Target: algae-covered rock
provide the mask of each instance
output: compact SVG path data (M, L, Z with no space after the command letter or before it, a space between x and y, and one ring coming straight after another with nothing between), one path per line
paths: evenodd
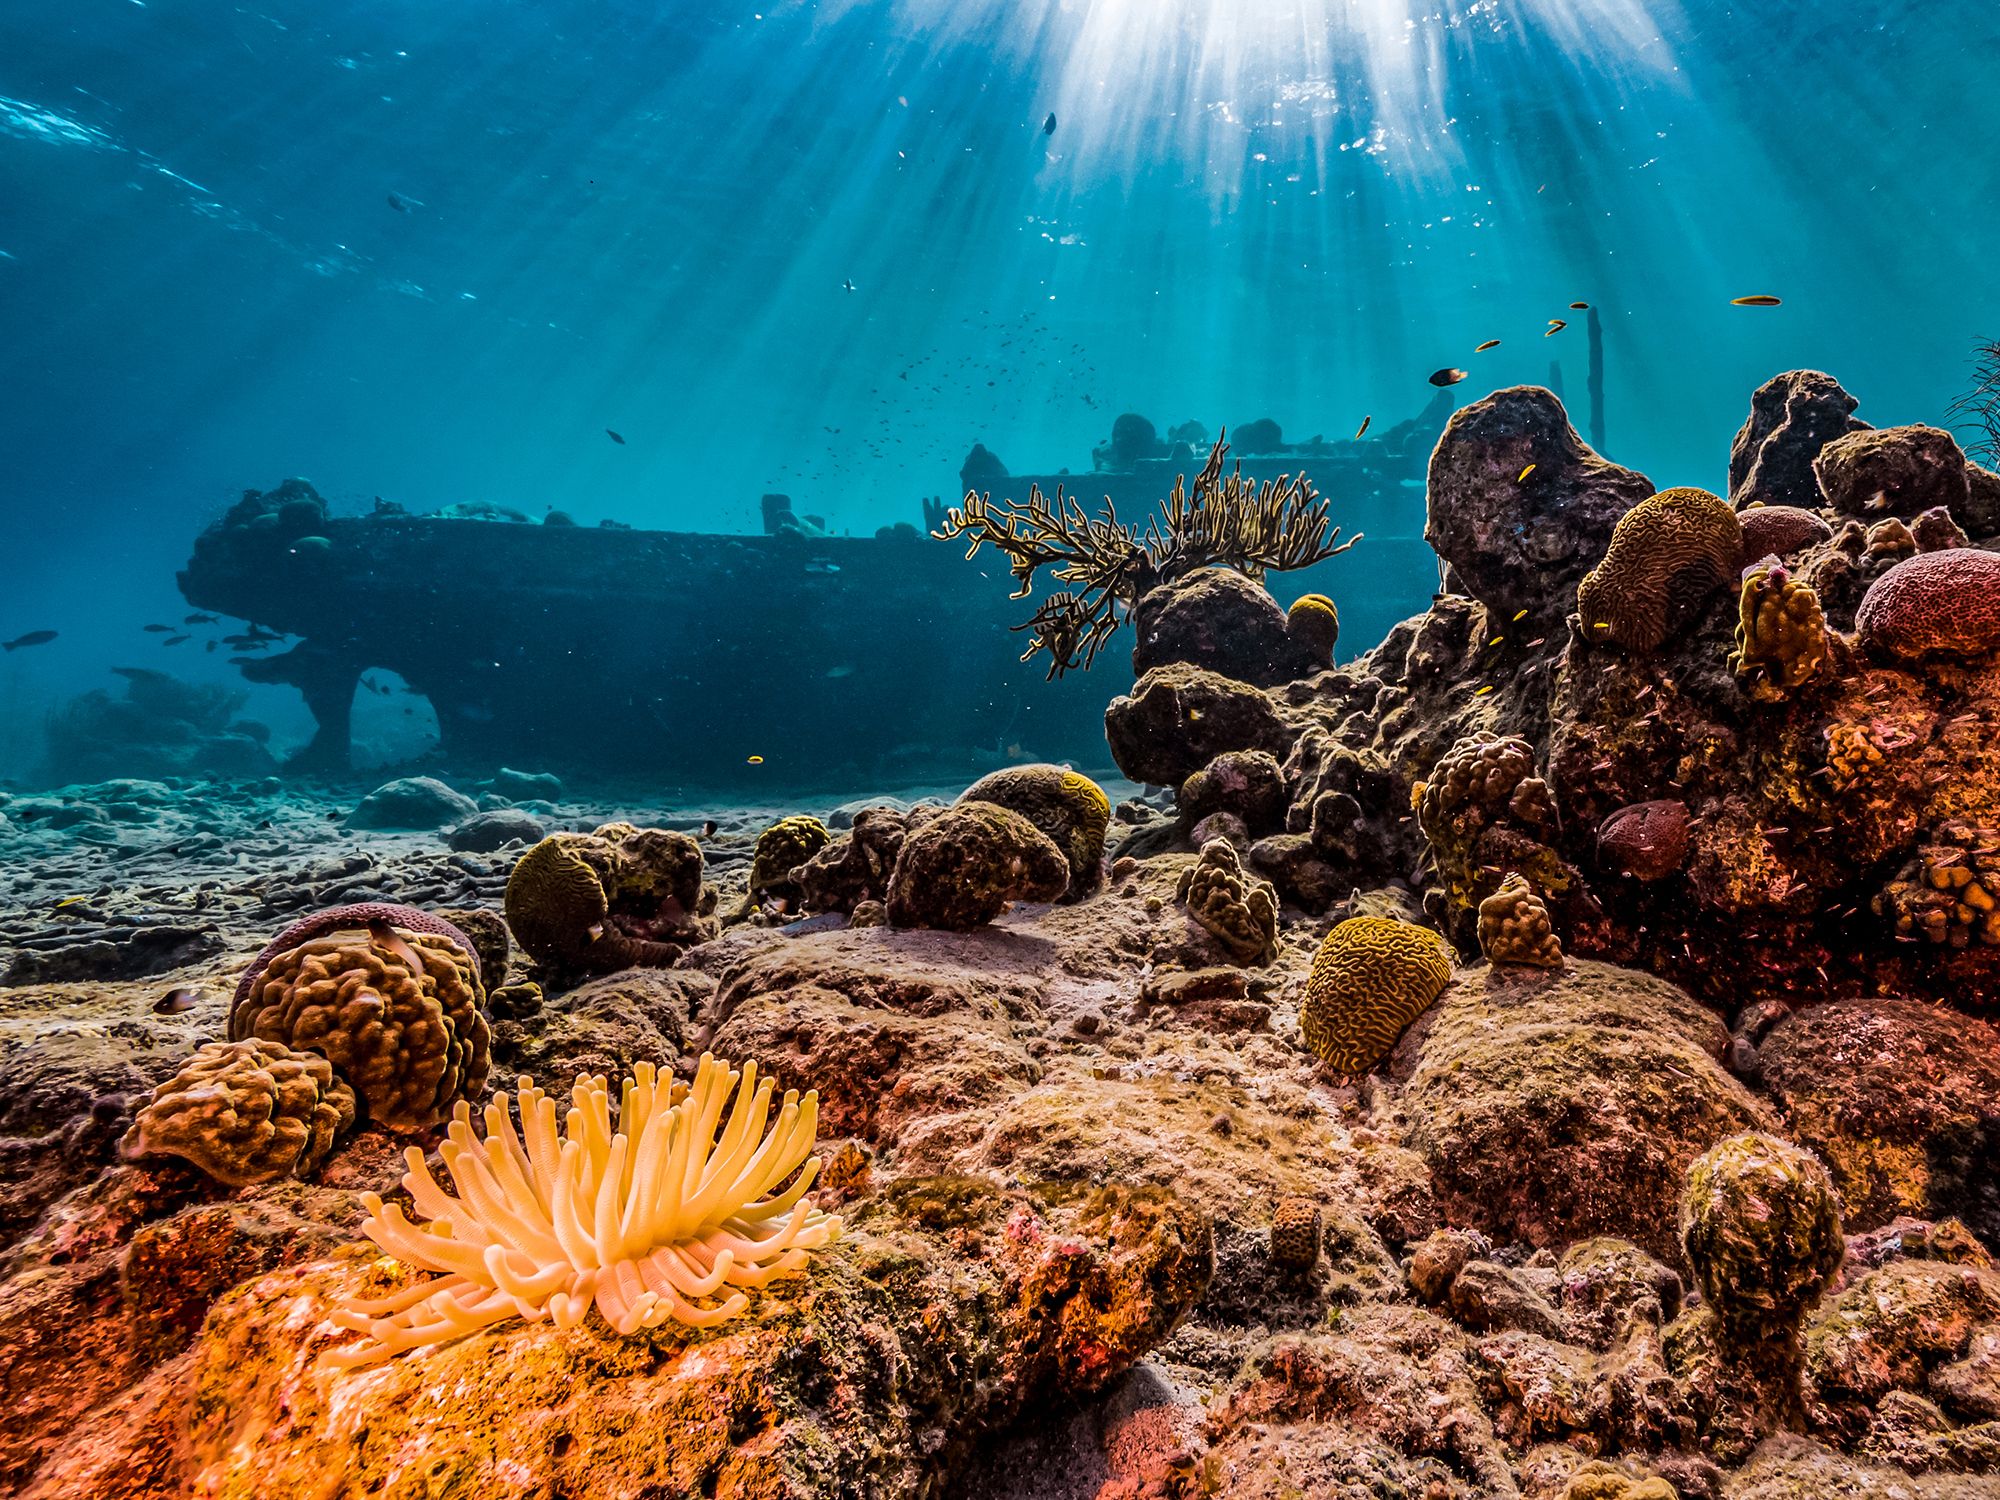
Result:
M1128 778L1148 784L1177 787L1225 751L1263 750L1282 760L1298 733L1281 717L1271 698L1251 685L1190 664L1174 664L1147 671L1127 695L1113 699L1106 711L1106 736L1114 761Z
M479 811L476 802L435 777L408 777L383 784L363 798L346 819L350 826L363 829L436 829L461 822Z
M1230 568L1207 568L1150 589L1139 598L1133 616L1136 638L1133 653L1133 672L1138 676L1156 667L1184 663L1263 688L1301 678L1329 664L1332 640L1320 651L1310 637L1303 639L1289 631L1287 614L1260 583Z
M782 897L797 896L797 885L792 872L830 844L831 834L817 817L799 815L780 819L761 832L754 847L749 882L750 893L769 893Z
M558 972L604 973L632 967L670 965L687 946L715 935L714 892L702 884L703 860L699 843L684 833L614 822L588 833L562 832L547 837L521 857L508 880L505 899L506 920L515 938L535 961Z
M1063 851L1026 818L992 802L964 802L928 820L904 841L887 893L888 916L893 926L968 931L993 920L1013 901L1055 901L1067 890L1071 871Z
M1816 509L1824 502L1813 462L1830 441L1867 426L1851 417L1859 403L1831 376L1818 371L1794 370L1775 376L1753 394L1750 413L1734 438L1729 461L1729 499L1740 512L1756 505Z
M1749 1133L1718 1142L1691 1165L1681 1208L1680 1230L1682 1246L1696 1282L1732 1337L1748 1342L1794 1331L1842 1260L1845 1244L1833 1185L1819 1159L1773 1136Z
M1105 836L1110 822L1110 802L1101 788L1089 777L1060 765L1037 764L1006 768L983 777L960 795L959 802L988 802L1020 814L1061 849L1069 866L1068 899L1077 899L1101 886Z

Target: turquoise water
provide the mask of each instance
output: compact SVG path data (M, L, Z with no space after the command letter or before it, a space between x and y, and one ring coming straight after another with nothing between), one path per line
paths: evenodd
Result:
M221 653L189 658L139 629L188 612L173 583L195 535L245 489L305 474L340 511L477 501L667 529L758 532L758 495L780 489L839 533L920 519L921 496L955 497L959 462L982 440L1019 472L1085 468L1120 411L1217 427L1271 416L1295 438L1415 415L1439 366L1468 368L1460 401L1562 368L1574 408L1583 386L1582 324L1543 336L1577 299L1604 317L1607 452L1660 483L1722 487L1729 439L1762 379L1798 365L1836 373L1875 423L1942 420L1977 337L1999 334L2000 157L1981 125L2000 45L2000 9L1982 0L1671 5L1635 0L884 0L880 3L192 3L188 0L0 4L0 341L9 365L0 423L0 640L54 628L57 640L0 658L0 774L27 774L47 707L131 664L233 683ZM284 747L311 729L294 693L261 687L251 703ZM1351 620L1415 612L1427 598L1399 579L1384 599L1343 599ZM1746 293L1781 296L1780 308L1732 307Z

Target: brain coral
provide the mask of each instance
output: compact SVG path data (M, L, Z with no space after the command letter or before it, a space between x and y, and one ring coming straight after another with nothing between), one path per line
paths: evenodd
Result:
M1111 809L1106 794L1091 778L1062 766L1047 763L1005 768L981 778L963 793L958 802L985 802L1006 808L1024 817L1063 851L1069 866L1069 897L1077 898L1101 885L1104 847Z
M793 871L827 846L831 839L829 831L818 818L804 815L783 818L765 829L756 842L749 879L749 889L753 892L767 891L782 895L796 895L796 885L792 878Z
M1608 640L1629 650L1650 653L1694 621L1715 591L1736 574L1742 551L1742 526L1735 512L1718 496L1695 487L1664 490L1639 503L1616 523L1605 558L1579 584L1577 599L1586 641Z
M1790 505L1759 505L1739 512L1744 558L1760 558L1767 555L1785 556L1831 538L1833 533L1827 522L1814 511Z
M510 877L505 894L505 916L516 939L537 962L557 968L605 973L629 967L670 965L685 947L714 934L706 918L714 897L702 887L702 854L695 839L678 832L611 822L590 833L562 832L544 839L521 857Z
M838 1237L841 1221L803 1203L819 1163L807 1160L816 1135L816 1094L788 1091L767 1134L773 1083L747 1064L740 1073L704 1054L690 1086L640 1063L622 1085L615 1114L604 1077L578 1077L563 1133L554 1100L524 1077L518 1085L519 1135L503 1093L486 1106L484 1142L474 1135L469 1107L457 1108L441 1155L458 1195L446 1195L416 1147L409 1148L403 1185L429 1224L416 1225L373 1192L363 1195L370 1216L364 1232L389 1255L418 1270L440 1273L383 1300L345 1303L334 1319L368 1340L327 1358L334 1367L366 1364L422 1345L446 1342L511 1317L552 1317L559 1328L575 1327L594 1303L607 1325L623 1336L673 1320L694 1327L715 1326L745 1310L750 1290L804 1270L810 1255Z
M228 1040L258 1039L324 1055L364 1103L371 1120L393 1130L418 1131L440 1122L455 1102L482 1087L488 1070L490 1031L474 957L450 938L376 922L361 931L330 931L272 955L231 1006Z
M339 1134L354 1123L356 1096L324 1057L261 1039L206 1044L171 1078L157 1087L120 1145L127 1159L169 1154L186 1159L220 1183L243 1186L288 1175L307 1176L325 1160Z
M962 802L928 820L906 837L887 891L887 913L893 926L969 931L996 918L1012 900L1055 901L1069 886L1069 865L1062 850L1022 815L989 802Z
M1845 1247L1837 1200L1827 1170L1814 1155L1773 1136L1751 1132L1723 1140L1691 1164L1681 1208L1681 1242L1697 1283L1724 1326L1744 1339L1796 1328L1844 1257Z
M1323 665L1331 664L1339 633L1338 611L1333 601L1323 594L1309 593L1298 598L1287 611L1286 633L1310 651L1316 663Z
M1750 680L1752 696L1773 700L1810 681L1824 670L1829 660L1828 638L1818 597L1810 585L1793 578L1783 565L1770 558L1746 573L1742 583L1735 649L1729 663L1738 676Z
M1358 917L1341 922L1328 933L1315 958L1300 1006L1300 1024L1308 1048L1328 1066L1345 1073L1365 1073L1389 1053L1408 1026L1434 1001L1452 975L1452 952L1443 939L1426 928L1386 918Z
M1478 933L1482 951L1493 964L1512 964L1545 968L1561 968L1564 958L1562 946L1553 929L1547 908L1531 886L1519 873L1510 873L1495 892L1479 904Z
M1181 874L1176 893L1191 918L1216 938L1237 962L1249 964L1266 964L1277 952L1277 898L1272 885L1244 871L1234 846L1219 837L1204 844L1198 861Z
M1889 569L1868 588L1855 617L1861 647L1877 656L1907 662L1935 656L1985 657L2000 651L2000 555L1973 548L1956 548L1915 555Z

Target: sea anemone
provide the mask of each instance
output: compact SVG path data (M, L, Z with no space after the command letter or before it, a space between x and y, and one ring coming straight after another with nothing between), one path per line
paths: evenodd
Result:
M558 1132L555 1100L524 1077L518 1082L519 1136L503 1092L486 1105L484 1141L474 1137L469 1106L459 1104L440 1154L459 1196L445 1194L414 1147L402 1182L428 1223L416 1224L369 1192L366 1235L398 1262L441 1274L379 1301L348 1299L333 1314L338 1325L368 1335L368 1342L327 1356L335 1367L370 1363L422 1345L444 1343L514 1316L574 1328L594 1303L606 1322L623 1336L673 1320L695 1328L721 1325L749 1305L744 1292L805 1269L809 1256L838 1237L842 1221L802 1202L819 1166L807 1158L816 1134L816 1094L786 1091L775 1126L765 1134L774 1084L746 1063L740 1073L704 1053L691 1086L640 1063L623 1083L615 1124L603 1075L578 1077L563 1133ZM715 1131L733 1090L737 1098L719 1138Z

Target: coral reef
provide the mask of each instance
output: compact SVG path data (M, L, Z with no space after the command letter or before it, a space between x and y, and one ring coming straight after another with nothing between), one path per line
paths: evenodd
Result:
M1748 682L1752 696L1773 701L1811 681L1828 667L1829 643L1819 599L1810 586L1793 578L1783 565L1767 558L1768 566L1758 565L1744 572L1735 647L1728 661L1733 671Z
M1374 917L1353 917L1337 925L1327 935L1316 954L1299 1007L1300 1028L1308 1047L1325 1065L1345 1073L1364 1073L1388 1055L1409 1025L1432 1004L1451 977L1453 956L1449 946L1436 934L1415 924Z
M908 833L939 810L934 807L913 808L906 812L888 806L860 810L847 830L833 837L827 846L793 871L808 911L854 913L865 904L879 904L886 898L893 873Z
M1471 939L1480 902L1496 891L1507 873L1525 874L1543 895L1559 897L1579 886L1575 873L1553 847L1559 828L1557 809L1547 781L1539 774L1532 746L1524 739L1478 730L1453 746L1412 790L1412 803L1439 877L1437 911L1451 933L1462 940Z
M702 884L703 861L699 844L686 834L610 822L591 833L556 833L524 854L508 880L505 899L506 919L515 938L534 960L557 971L606 972L634 966L667 966L690 944L712 935L715 892Z
M803 1202L818 1169L808 1158L816 1135L816 1094L788 1091L771 1120L772 1080L758 1080L753 1063L738 1071L704 1053L691 1085L660 1077L644 1062L623 1083L615 1116L603 1077L577 1079L565 1130L558 1131L556 1101L525 1078L518 1089L519 1134L501 1094L484 1110L484 1139L474 1135L469 1108L458 1108L442 1156L458 1196L444 1194L417 1148L409 1148L403 1186L431 1224L417 1225L375 1193L365 1195L368 1237L407 1268L438 1273L383 1298L343 1300L333 1320L367 1340L328 1359L349 1367L473 1333L505 1318L552 1318L556 1328L574 1327L593 1305L611 1329L626 1336L671 1320L693 1327L715 1327L746 1309L751 1291L804 1270L810 1255L838 1237L842 1221Z
M1024 816L989 801L963 802L927 820L904 840L885 896L889 921L896 926L968 931L992 921L1013 901L1057 901L1069 889L1070 867L1064 851Z
M46 756L38 774L45 783L92 782L117 777L151 778L199 775L265 776L277 771L277 763L265 746L269 735L263 724L235 717L249 697L244 691L211 684L195 684L150 668L123 667L113 669L124 685L121 697L97 688L72 698L51 713L45 726Z
M2000 653L2000 554L1965 548L1917 554L1889 569L1870 585L1854 618L1862 649L1891 662L1919 662L1936 657L1985 658Z
M1133 653L1134 674L1175 663L1187 663L1264 688L1302 679L1329 665L1337 622L1329 602L1316 614L1310 605L1301 619L1304 636L1292 628L1292 619L1260 583L1230 568L1204 568L1153 587L1139 597L1132 612L1136 638ZM1325 649L1315 645L1312 624L1317 624Z
M1217 838L1203 845L1198 859L1182 873L1175 894L1193 920L1215 937L1232 960L1246 964L1268 964L1277 952L1277 896L1270 884L1245 871L1232 844Z
M1660 492L1641 502L1618 521L1603 559L1578 584L1577 605L1586 641L1605 641L1634 652L1651 653L1697 620L1716 590L1737 573L1742 553L1741 524L1727 503L1706 490L1681 488Z
M297 925L259 956L242 981L228 1015L230 1041L254 1039L323 1055L357 1096L371 1121L393 1130L417 1131L441 1122L456 1102L481 1090L488 1070L490 1033L477 959L469 940L401 925L394 914L403 909L360 907L335 910Z
M1045 597L1025 626L1033 638L1024 660L1047 653L1051 678L1091 663L1129 610L1151 589L1206 568L1224 565L1259 583L1267 572L1305 568L1352 547L1360 537L1338 542L1339 528L1329 526L1329 508L1303 473L1260 485L1242 478L1240 465L1225 474L1226 441L1218 440L1189 493L1183 474L1146 528L1120 522L1109 500L1095 519L1059 488L1052 504L1035 485L1024 505L993 506L990 496L970 491L936 534L942 539L970 538L968 560L989 543L1007 559L1021 598L1031 594L1038 574L1045 566L1062 589Z
M1506 876L1496 891L1481 902L1478 911L1478 936L1481 950L1491 963L1546 968L1559 968L1565 960L1559 937L1554 933L1547 907L1526 880L1515 872Z
M1247 750L1222 753L1182 783L1176 800L1183 820L1191 826L1212 814L1223 811L1241 819L1246 830L1256 835L1284 827L1289 796L1282 768L1276 758L1262 750Z
M1738 518L1742 528L1743 555L1747 560L1769 556L1785 557L1832 538L1832 528L1816 511L1791 505L1767 505L1759 503L1739 511Z
M239 1187L289 1175L309 1176L325 1161L340 1134L355 1122L356 1096L324 1057L261 1039L206 1044L171 1078L154 1090L150 1102L139 1110L120 1147L128 1160L169 1154L187 1160L221 1183Z
M1068 899L1078 899L1101 886L1104 848L1111 810L1108 798L1094 780L1064 766L1037 764L1006 768L983 777L962 793L959 802L988 802L1020 814L1063 850L1069 871Z
M1875 913L1890 919L1898 936L1961 948L1974 944L2000 947L2000 830L1954 818L1932 831L1914 855L1872 900Z
M757 838L748 879L749 890L752 895L768 894L784 900L797 899L799 890L794 871L831 843L831 835L819 818L808 816L791 816L779 820L768 827Z

